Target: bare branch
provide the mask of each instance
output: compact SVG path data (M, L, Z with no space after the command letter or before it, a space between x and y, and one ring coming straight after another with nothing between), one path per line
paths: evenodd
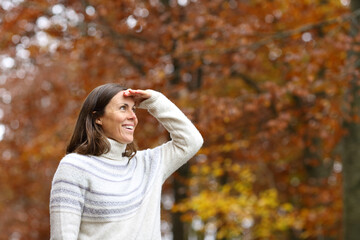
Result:
M272 41L275 40L286 38L299 34L303 32L309 31L313 29L336 23L342 23L347 21L352 20L359 16L360 16L360 9L352 13L343 15L335 18L329 19L315 23L309 24L307 24L298 28L281 32L274 34L267 38L265 38L251 45L250 46L251 49L255 50L262 46L267 44Z
M262 91L256 82L252 78L247 75L246 74L233 71L231 74L232 77L239 77L250 87L257 93L258 93L258 94L262 92Z
M261 47L275 40L283 39L317 28L337 23L341 24L348 21L355 21L360 15L360 8L359 10L333 18L318 22L304 25L295 29L287 30L275 33L258 41L248 45L243 45L235 47L229 48L209 50L198 51L196 50L185 52L179 55L179 57L186 57L194 55L215 54L223 54L237 52L241 49L247 49L256 50ZM247 35L245 37L251 37L253 36ZM255 35L252 37L256 37Z

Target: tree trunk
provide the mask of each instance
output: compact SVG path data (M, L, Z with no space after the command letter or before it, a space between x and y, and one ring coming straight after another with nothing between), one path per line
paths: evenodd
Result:
M179 203L188 197L187 195L188 187L183 180L189 178L190 174L189 163L187 163L180 168L174 175L172 185L174 193L174 198L175 204ZM187 240L190 232L190 224L186 223L181 220L181 212L172 212L172 224L173 240ZM202 84L202 69L203 68L199 67L194 75L194 81L190 82L187 87L189 91L192 91L200 89ZM179 62L175 57L173 60L174 69L173 78L170 82L170 86L174 86L180 82L180 67ZM198 115L200 114L195 113L195 122Z
M360 199L360 124L355 122L350 119L343 124L348 133L344 138L342 148L343 172L343 188L344 214L343 218L344 230L344 240L355 240L359 239L360 233L360 229L359 225L360 221L360 205L359 207ZM359 94L360 88L359 77L354 75L348 90L346 101L349 105L349 112L351 117L360 116L359 112L360 106L360 98ZM359 17L353 19L350 33L353 37L359 34ZM360 67L360 52L352 51L349 52L349 59L355 58L355 67L358 71ZM351 0L351 10L354 11L360 8L360 0Z
M172 186L173 184L174 197L175 203L179 203L180 202L187 197L186 193L187 189L187 187L181 180L181 179L186 178L188 178L189 174L189 168L188 164L184 164L174 175L173 181ZM173 212L172 215L172 224L173 240L187 240L188 234L189 233L188 224L184 223L181 219L181 213L179 212Z

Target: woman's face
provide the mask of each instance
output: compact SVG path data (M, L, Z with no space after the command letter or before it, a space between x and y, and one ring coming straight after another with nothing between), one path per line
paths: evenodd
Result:
M125 91L121 91L116 94L106 106L105 108L104 115L96 120L96 123L102 126L105 135L109 138L121 143L126 144L133 142L133 136L135 128L138 122L137 118L135 114L135 103L132 97L124 97L123 92Z

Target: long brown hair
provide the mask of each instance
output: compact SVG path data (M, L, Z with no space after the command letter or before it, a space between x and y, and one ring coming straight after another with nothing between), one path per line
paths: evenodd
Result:
M110 144L105 135L101 126L95 123L96 119L104 115L105 111L105 108L112 98L118 93L127 89L119 84L109 83L97 87L88 95L83 104L80 111L69 145L67 146L66 153L76 153L86 155L93 155L97 156L106 153L110 150ZM136 148L134 143L129 143L123 156L127 156L131 159L136 153Z

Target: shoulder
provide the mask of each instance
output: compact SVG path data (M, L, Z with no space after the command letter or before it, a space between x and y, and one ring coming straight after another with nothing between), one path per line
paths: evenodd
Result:
M67 168L72 167L77 167L84 166L84 164L90 160L90 156L83 155L75 153L71 153L66 155L60 160L59 167L63 167Z
M159 147L145 149L143 150L137 151L136 155L135 156L136 159L139 160L143 159L148 160L160 160L161 156L161 146L157 146Z
M60 164L63 163L74 162L83 161L89 159L90 157L86 155L82 155L77 153L71 153L67 154L61 159Z
M137 152L134 158L135 159L129 160L131 161L135 160L136 162L145 166L147 166L147 169L152 171L157 169L158 170L161 164L162 160L161 153L161 149L160 147L156 147L156 148L141 150Z
M61 177L67 176L70 177L82 175L83 175L85 171L86 173L85 164L88 160L91 157L75 153L71 153L64 156L59 163L58 167L55 174L56 176Z
M72 153L64 156L61 160L55 173L53 177L52 184L53 187L60 187L64 185L77 188L86 189L88 188L89 180L90 179L88 171L86 167L86 159L90 159L88 156Z

